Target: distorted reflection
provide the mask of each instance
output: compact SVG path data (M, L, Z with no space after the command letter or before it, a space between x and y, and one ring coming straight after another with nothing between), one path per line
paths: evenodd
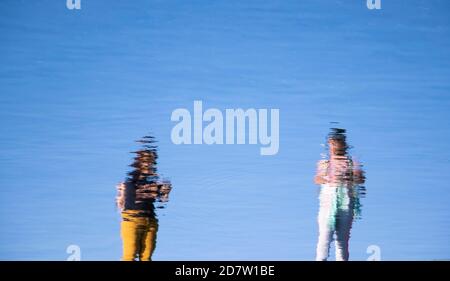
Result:
M360 199L365 190L363 186L365 179L364 171L361 164L349 155L345 129L336 128L332 128L327 138L328 157L317 162L317 170L314 181L321 186L319 198L320 204L318 217L319 235L316 253L316 261L325 261L329 258L330 245L334 237L335 243L335 253L337 261L347 261L349 258L349 246L350 232L353 222L353 220L360 217L361 209Z
M150 261L156 245L156 237L158 229L158 221L155 210L155 203L160 202L167 202L169 193L172 187L170 181L163 179L158 175L156 167L158 157L154 137L150 136L146 136L136 142L142 143L142 148L135 152L134 162L130 165L133 169L124 182L120 183L117 187L118 194L116 198L116 203L121 212L122 219L121 226L121 236L123 243L123 253L122 260L127 261Z

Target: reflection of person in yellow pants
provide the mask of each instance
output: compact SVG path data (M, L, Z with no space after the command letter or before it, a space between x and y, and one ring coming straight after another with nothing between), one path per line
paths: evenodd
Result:
M129 173L127 179L116 187L118 192L116 199L117 206L121 211L122 216L121 229L121 235L123 242L123 255L122 260L127 261L150 261L156 245L156 236L158 228L158 221L156 217L154 202L167 202L169 193L171 189L171 185L170 181L161 179L156 171L156 160L158 157L154 138L151 136L147 136L137 142L143 143L143 148L135 152L134 162L130 166L135 168Z
M123 244L123 254L122 261L132 261L136 260L143 261L150 261L156 245L156 238L158 227L158 220L153 216L148 216L148 215L136 210L128 210L122 212L121 233Z

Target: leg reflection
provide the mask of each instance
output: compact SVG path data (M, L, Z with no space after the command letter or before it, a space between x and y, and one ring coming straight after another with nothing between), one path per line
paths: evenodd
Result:
M336 239L335 244L336 248L336 261L348 261L349 257L349 244L350 232L353 220L353 216L349 210L345 211L340 211L338 214L336 224Z
M150 261L156 245L156 236L158 228L158 222L156 218L150 217L140 216L139 212L135 211L122 211L121 235L123 242L123 252L122 261L133 261L137 260L142 261Z
M156 218L148 218L148 226L141 236L141 246L140 253L141 261L151 261L151 258L153 253L156 246L156 238L158 227L158 222Z
M320 206L319 210L318 219L319 235L316 253L316 261L327 261L329 254L330 245L333 239L334 229L334 212L333 212L335 203L336 189L325 184L323 184L321 189L319 198L320 202Z

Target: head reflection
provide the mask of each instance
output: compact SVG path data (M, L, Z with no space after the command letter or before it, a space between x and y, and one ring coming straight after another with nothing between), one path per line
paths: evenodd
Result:
M318 161L315 179L315 183L321 185L319 198L320 204L318 217L319 235L316 253L316 260L320 261L324 261L328 259L331 242L335 239L335 246L336 260L341 261L347 261L349 258L349 244L350 232L354 218L359 217L361 207L359 199L364 190L362 185L365 181L364 172L360 163L359 163L349 155L345 129L333 128L327 137L328 158Z
M157 149L153 136L146 136L137 142L142 143L142 148L135 152L134 162L130 166L134 168L128 175L125 181L121 183L117 186L118 194L116 199L116 203L121 212L122 219L121 224L121 236L123 243L123 253L122 260L127 261L150 261L156 245L156 237L158 229L158 222L155 211L155 202L166 202L172 185L169 181L160 179L156 169Z

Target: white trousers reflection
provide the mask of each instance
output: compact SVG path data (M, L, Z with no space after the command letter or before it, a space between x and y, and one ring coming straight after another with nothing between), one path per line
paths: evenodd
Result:
M334 235L335 237L335 245L336 261L347 261L349 258L349 244L350 232L353 220L353 214L352 201L349 195L350 191L348 187L334 186L327 184L321 186L319 199L320 205L318 217L319 235L316 253L316 261L325 261L329 258L330 245L333 240Z

